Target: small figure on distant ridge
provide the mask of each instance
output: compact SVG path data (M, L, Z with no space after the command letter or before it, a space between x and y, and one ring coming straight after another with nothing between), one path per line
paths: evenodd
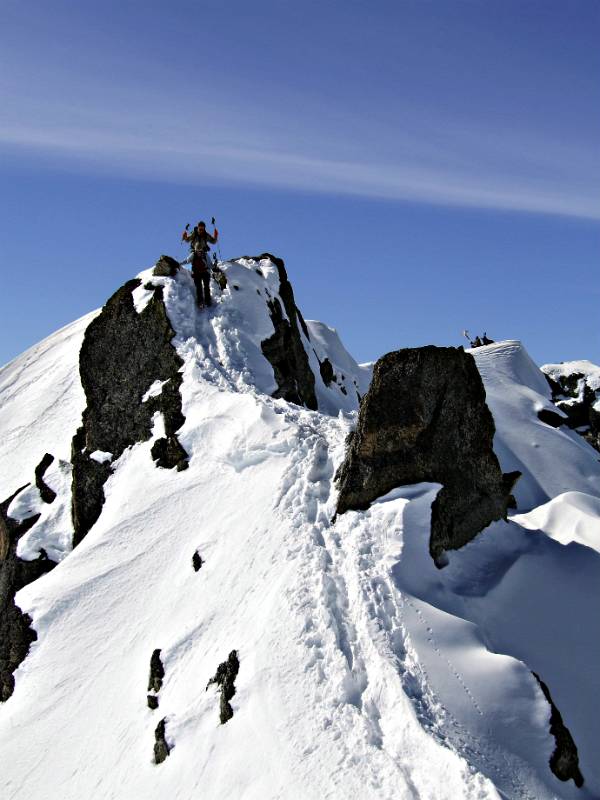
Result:
M190 233L188 224L182 234L182 240L190 243L192 274L196 288L198 307L211 306L210 281L211 275L208 254L210 250L209 243L215 244L218 239L218 231L216 226L212 235L207 232L205 222L200 220Z
M488 345L494 343L494 340L487 337L487 333L485 331L482 337L476 336L474 340L471 340L471 336L467 330L463 330L463 336L469 340L471 348L475 348Z

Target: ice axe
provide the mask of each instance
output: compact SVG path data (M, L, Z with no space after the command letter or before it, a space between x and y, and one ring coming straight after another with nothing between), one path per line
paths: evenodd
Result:
M219 241L217 238L217 243L216 247L218 252L219 260L220 261L222 261L222 259ZM211 221L211 223L213 227L213 230L216 226L216 220L214 216L212 216Z

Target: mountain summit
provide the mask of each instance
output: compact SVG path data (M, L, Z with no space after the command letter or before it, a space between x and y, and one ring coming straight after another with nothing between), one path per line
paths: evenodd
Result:
M517 340L472 349L427 347L389 353L374 365L358 365L331 327L302 317L282 260L264 253L220 263L214 307L198 310L192 276L167 255L116 291L103 307L59 331L0 370L0 737L3 797L35 799L215 798L468 798L592 798L600 796L598 691L600 550L600 462L595 443L595 367L587 362L580 378L554 364L540 371Z

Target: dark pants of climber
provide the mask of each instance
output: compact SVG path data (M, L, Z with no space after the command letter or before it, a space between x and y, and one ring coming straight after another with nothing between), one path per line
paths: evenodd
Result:
M196 289L197 297L197 304L200 306L204 305L211 306L210 282L211 276L209 269L207 267L204 257L199 254L195 254L192 264L192 274Z

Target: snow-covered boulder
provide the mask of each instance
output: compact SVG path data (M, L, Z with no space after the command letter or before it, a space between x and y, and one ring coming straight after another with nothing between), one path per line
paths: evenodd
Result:
M600 366L586 360L580 360L553 364L546 364L541 368L547 377L551 387L553 399L557 406L566 416L569 426L574 429L588 441L596 450L600 451Z

